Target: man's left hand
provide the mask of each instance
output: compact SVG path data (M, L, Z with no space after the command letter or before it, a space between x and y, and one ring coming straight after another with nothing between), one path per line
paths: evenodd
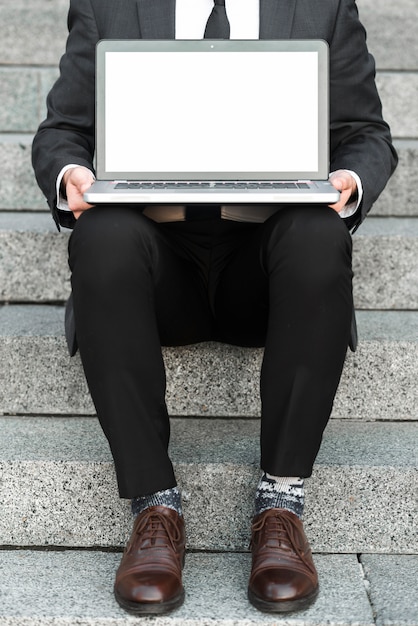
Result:
M329 180L334 187L340 192L340 200L335 204L329 206L337 212L340 212L351 199L355 199L357 192L357 185L355 180L351 174L344 170L338 170L330 174Z

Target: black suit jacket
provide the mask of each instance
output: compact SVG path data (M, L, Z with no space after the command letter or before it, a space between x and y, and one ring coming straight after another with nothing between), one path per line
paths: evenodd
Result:
M381 105L374 81L375 70L374 61L367 49L364 29L359 21L355 0L260 0L260 39L325 39L330 47L330 170L350 169L358 173L363 183L364 193L360 211L346 222L351 229L360 223L385 185L396 165L396 153L392 146L389 128L382 118ZM56 211L56 179L62 168L69 163L80 164L93 169L95 142L95 46L99 39L160 39L175 38L175 0L71 0L68 20L69 32L66 52L60 63L60 76L48 96L48 117L40 126L33 143L33 164L37 180L47 199L57 225L72 226L74 222L72 214Z
M365 32L359 20L355 0L260 0L260 39L325 39L330 47L330 170L349 169L358 173L363 183L363 197L360 210L346 221L349 228L357 227L361 222L384 187L396 165L397 159L387 124L383 121L380 100L376 90L374 61L367 49ZM33 164L37 180L47 199L57 225L73 227L74 219L71 213L57 211L56 182L60 170L69 163L83 165L94 170L93 163L95 147L95 44L101 39L172 39L175 35L175 0L71 0L68 19L69 33L66 52L60 62L60 76L48 96L48 117L40 126L33 143ZM66 334L71 355L77 350L71 298L66 313ZM357 339L354 315L350 347L355 350Z

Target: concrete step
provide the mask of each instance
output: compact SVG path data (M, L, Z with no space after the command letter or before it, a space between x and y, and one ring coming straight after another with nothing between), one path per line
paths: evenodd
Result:
M128 501L118 499L112 460L105 438L95 418L58 417L0 417L2 436L0 446L0 497L3 513L0 519L0 544L8 546L121 547L130 533L131 517ZM366 423L335 420L328 425L312 478L308 480L305 514L306 530L315 551L335 553L418 553L418 538L415 525L418 423ZM222 551L247 550L255 489L259 476L259 420L173 418L170 453L183 494L189 549Z
M59 234L49 213L29 213L1 212L0 217L0 256L1 260L0 271L0 297L2 301L35 302L61 301L65 302L71 290L67 248L70 230Z
M390 624L418 626L418 602L415 590L418 573L418 555L400 556L394 555L386 556L365 554L361 556L360 561L373 610L377 626L386 626Z
M159 618L143 618L140 623L151 623L157 626L225 626L279 624L290 626L321 626L326 623L335 626L368 626L389 624L388 618L398 626L417 626L415 615L417 604L412 592L414 580L410 574L417 571L416 557L364 556L371 582L370 593L375 600L370 601L367 591L370 579L365 579L363 567L353 555L314 555L320 579L320 594L316 602L309 610L285 616L268 616L253 609L245 597L250 567L249 555L237 554L187 554L184 573L186 600L182 607L170 615ZM63 552L5 551L0 554L1 569L0 590L3 600L0 610L0 624L6 626L32 626L40 624L58 626L114 626L125 624L138 624L139 620L124 613L115 602L112 592L115 571L121 555L98 552L67 551ZM395 562L398 577L389 590L376 576L382 567L391 568ZM25 603L23 603L20 591L23 585L25 589ZM410 586L402 585L402 580L409 581ZM379 621L375 623L373 613L377 614ZM408 593L403 595L403 586Z
M0 167L4 177L0 189L0 210L48 211L48 205L36 182L31 163L31 147L33 134L0 133Z
M58 75L58 68L44 67L30 67L0 66L0 82L2 86L2 107L0 111L0 128L3 132L28 133L36 131L39 124L46 116L45 98ZM377 84L383 105L385 119L390 125L394 137L408 139L418 137L418 112L416 107L411 107L409 103L414 101L418 86L418 71L392 72L379 70L377 74Z
M416 96L418 85L418 71L392 72L378 71L376 77L376 82L382 103L384 119L389 123L393 137L406 139L411 138L416 138L418 135L418 112L416 106L414 111L411 111L410 103Z
M357 309L418 309L418 218L381 218L369 216L353 238L354 301Z
M56 65L58 60L64 49L66 34L66 16L68 8L68 0L3 0L0 6L0 19L2 36L0 40L0 59L2 63L26 65ZM395 4L389 0L381 0L377 3L373 0L357 0L360 16L368 32L368 41L370 50L376 58L378 67L386 69L418 70L418 43L409 25L418 22L418 7L415 0L400 0Z
M371 212L370 216L418 216L418 139L412 140L395 140L394 143L398 152L399 160L399 164L393 175L389 181L385 189L374 205Z
M31 165L31 153L32 133L0 133L0 168L3 173L3 179L0 188L0 210L9 211L45 211L47 207L46 201L36 184ZM418 216L418 140L405 140L399 139L394 142L399 154L399 165L384 191L375 204L371 216Z
M306 611L285 615L268 616L253 609L247 600L246 592L250 568L250 559L248 554L187 554L184 572L186 599L184 605L172 614L158 618L137 618L129 616L118 607L112 593L115 572L120 560L120 554L85 551L44 552L36 551L7 551L0 552L0 592L2 599L0 610L0 626L114 626L143 623L159 626L261 626L267 624L279 626L322 626L326 624L334 626L417 626L417 601L414 591L418 565L418 558L414 556L362 555L360 561L353 555L316 554L314 557L320 580L320 594L315 604ZM25 588L25 601L22 602L21 588Z
M64 312L62 307L39 305L7 305L0 308L0 414L43 414L86 415L95 413L85 383L78 353L73 359L68 358L63 331ZM360 345L355 355L348 351L346 364L334 406L333 417L369 420L412 420L418 417L417 387L418 371L418 312L375 312L359 311L357 315L360 337ZM207 343L181 347L163 349L167 372L167 400L171 415L256 416L260 413L258 379L263 350L243 348L213 343Z
M1 63L21 65L57 65L59 58L63 54L67 32L66 25L66 19L69 5L68 0L10 0L2 0L0 7L1 36L0 41L0 55Z
M357 0L360 18L367 30L369 51L375 56L377 68L393 70L397 69L418 70L418 43L408 27L409 21L418 19L418 6L415 0L401 0L396 6L389 0ZM410 51L415 57L410 59Z
M46 116L46 96L58 76L58 67L54 67L0 66L0 83L2 87L2 105L0 113L0 128L3 132L26 133L36 131L39 124Z
M270 616L259 612L250 605L247 599L247 588L250 565L249 554L187 554L184 572L186 599L184 605L172 614L158 618L138 618L129 616L116 604L112 592L115 572L120 560L120 554L72 551L56 552L22 551L1 551L0 556L0 592L2 599L0 610L0 626L114 626L143 623L159 626L258 626L269 624L292 626L320 626L327 624L338 626L374 626L373 612L366 590L364 579L356 557L352 555L315 555L320 581L320 594L315 604L307 610L284 616ZM413 615L404 598L400 597L391 604L405 620ZM386 593L377 604L382 610L389 599ZM412 626L416 621L396 621L397 626ZM403 571L408 567L407 557L402 557L401 564ZM378 593L381 587L377 584L371 588ZM21 595L24 588L24 601ZM408 594L414 604L414 598Z
M0 214L0 299L9 302L47 302L66 301L70 291L70 276L67 260L68 231L58 234L48 213L26 213L4 212ZM356 307L360 309L418 309L418 218L381 218L369 217L353 238L354 244L353 266L355 275L354 294Z

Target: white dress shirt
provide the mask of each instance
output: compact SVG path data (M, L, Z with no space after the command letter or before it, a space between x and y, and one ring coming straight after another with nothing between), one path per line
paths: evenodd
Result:
M203 39L205 26L214 4L212 0L176 0L175 31L175 39ZM230 25L230 39L259 39L259 0L225 0L226 11ZM276 210L269 206L257 207L256 211L251 211L249 204L245 208L234 207L234 215L226 207L223 212L225 217L228 213L228 218L246 221L263 221ZM359 176L354 172L347 170L353 176L357 183L358 195L357 201L349 204L338 214L342 217L348 217L354 214L360 204L362 196L362 186ZM69 210L67 202L60 193L60 187L63 175L67 170L78 166L70 164L62 169L57 179L57 187L58 209ZM155 212L156 221L160 221L154 209L150 209L146 211L151 218ZM159 209L164 222L168 207ZM170 209L174 217L174 210Z
M176 0L176 12L175 33L176 39L203 39L206 23L214 5L213 0ZM228 18L230 25L230 39L259 39L259 0L226 0L225 5Z

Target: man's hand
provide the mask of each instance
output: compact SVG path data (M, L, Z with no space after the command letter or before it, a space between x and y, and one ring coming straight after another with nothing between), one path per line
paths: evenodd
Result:
M92 184L94 180L94 177L91 171L85 167L79 166L67 170L63 176L62 183L65 188L69 208L73 213L75 218L78 219L82 212L92 207L92 205L86 203L83 199L83 194Z
M340 193L340 199L338 203L329 206L339 213L345 206L351 198L355 198L357 193L357 185L355 180L350 173L344 170L338 170L330 174L329 179L331 183Z

